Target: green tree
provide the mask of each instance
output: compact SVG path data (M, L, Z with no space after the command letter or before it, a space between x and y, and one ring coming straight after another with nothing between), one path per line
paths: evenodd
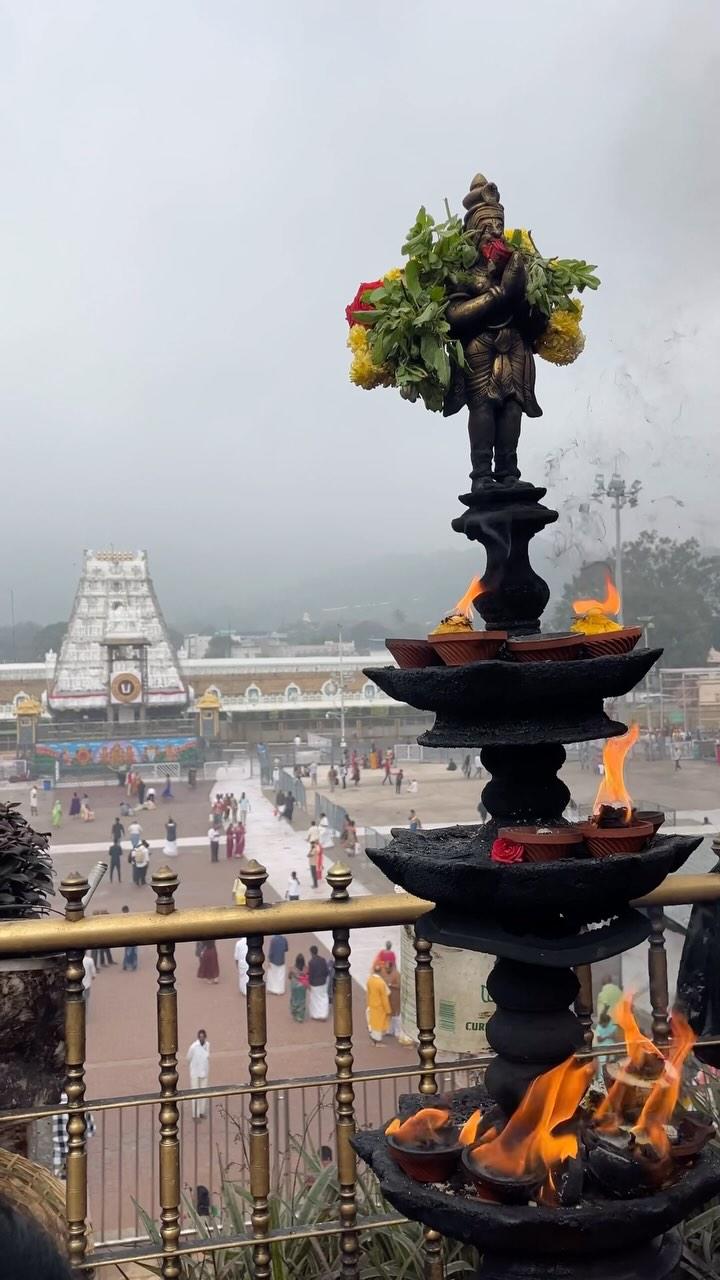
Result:
M664 648L663 665L671 667L703 666L720 630L720 555L704 553L695 537L681 541L659 536L657 532L643 531L636 540L623 544L623 616L626 625L640 625L638 619L652 617L654 625L649 634L650 646ZM604 565L596 562L583 566L564 590L553 616L553 625L559 629L567 629L573 617L572 600L583 597L604 598Z

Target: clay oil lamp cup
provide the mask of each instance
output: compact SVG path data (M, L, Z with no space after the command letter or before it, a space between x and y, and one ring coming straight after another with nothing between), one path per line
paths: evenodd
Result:
M478 1110L466 1123L460 1133L462 1146L461 1163L463 1174L476 1187L481 1197L507 1204L526 1204L535 1197L548 1172L544 1168L528 1173L521 1169L505 1172L492 1168L492 1161L483 1159L486 1147L490 1156L494 1141L502 1130L494 1126L491 1113L484 1119Z
M413 669L444 665L441 658L429 641L423 639L403 638L392 638L385 641L385 645L401 669Z
M665 821L665 813L661 811L649 810L635 810L633 816L635 821L641 823L650 823L653 829L653 837L658 831Z
M550 633L545 635L536 634L525 638L510 639L507 644L508 655L513 661L521 663L538 662L555 662L579 659L584 655L584 637L563 633L554 634Z
M523 850L522 862L545 863L573 857L581 856L584 850L584 834L586 823L564 827L534 826L533 825L501 828L498 833L498 838L513 846L521 846Z
M609 615L619 615L621 608L621 597L610 576L606 572L605 595L604 600L586 599L579 599L573 602L573 608L576 618L571 630L583 637L585 657L597 657L629 653L638 642L642 633L641 628L633 627L626 628Z
M494 1200L505 1204L514 1205L527 1204L536 1198L543 1183L547 1176L547 1171L544 1167L529 1173L500 1173L484 1163L481 1158L482 1147L464 1148L461 1159L463 1171L481 1193L485 1193Z
M444 665L457 666L497 657L507 640L507 631L475 631L472 624L473 601L483 593L483 583L476 577L469 586L450 614L446 615L428 637L428 642Z
M710 1122L700 1113L688 1111L683 1111L678 1115L673 1116L672 1125L674 1132L671 1137L670 1155L674 1160L685 1161L694 1158L715 1135L716 1131L715 1125Z
M505 1204L524 1205L535 1199L543 1182L548 1174L544 1169L532 1174L514 1174L502 1175L473 1161L474 1151L464 1151L462 1158L463 1167L479 1190L490 1194L493 1199Z
M445 1183L457 1168L462 1150L457 1126L452 1122L450 1112L443 1108L424 1108L402 1122L397 1117L386 1127L385 1137L389 1154L395 1163L413 1180L422 1183Z
M592 857L597 859L634 854L642 851L654 834L653 824L649 821L638 821L637 816L631 810L628 819L623 821L622 816L627 814L627 809L603 806L596 818L585 824L585 845ZM614 808L616 813L611 814L606 811Z
M444 618L437 628L428 637L428 641L444 665L457 666L497 657L507 640L507 631L475 631L469 619L461 614L453 613Z

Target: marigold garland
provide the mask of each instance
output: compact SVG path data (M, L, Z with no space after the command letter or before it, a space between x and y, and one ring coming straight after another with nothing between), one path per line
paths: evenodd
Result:
M394 381L392 372L388 366L378 366L374 363L369 350L368 333L367 328L361 324L356 324L351 327L346 344L354 354L350 369L350 379L353 384L369 390L379 386L392 386Z
M545 331L538 341L535 348L538 355L545 360L560 366L568 365L574 362L584 349L585 337L580 327L582 307L578 302L572 311L556 310L551 316Z

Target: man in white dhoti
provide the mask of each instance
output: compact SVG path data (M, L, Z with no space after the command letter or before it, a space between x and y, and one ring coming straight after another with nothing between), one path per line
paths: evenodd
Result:
M191 1089L207 1088L209 1075L209 1056L210 1048L205 1029L199 1029L197 1038L190 1046L185 1057L189 1067ZM208 1106L207 1098L200 1097L192 1099L192 1118L197 1121L206 1117Z
M247 996L248 976L247 949L247 942L245 938L240 938L236 944L234 952L234 958L238 971L238 983L240 995Z
M268 950L268 961L266 975L266 986L268 994L284 995L286 988L286 954L288 950L288 944L286 938L282 935L273 935L270 940Z
M309 986L309 993L308 1008L310 1019L327 1021L329 1014L329 1003L328 990L329 968L326 960L319 955L317 946L310 946L310 958L308 966Z

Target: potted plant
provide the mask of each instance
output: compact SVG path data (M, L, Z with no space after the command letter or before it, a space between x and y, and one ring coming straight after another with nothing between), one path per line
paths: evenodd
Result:
M9 957L0 960L0 1033L2 1037L2 1053L0 1057L0 1110L23 1109L56 1103L64 1086L64 1011L65 955L44 956ZM18 803L0 804L0 920L5 922L36 918L48 912L53 885L53 875L48 836L34 831L20 813ZM25 1126L0 1126L0 1145L24 1153L27 1143Z

